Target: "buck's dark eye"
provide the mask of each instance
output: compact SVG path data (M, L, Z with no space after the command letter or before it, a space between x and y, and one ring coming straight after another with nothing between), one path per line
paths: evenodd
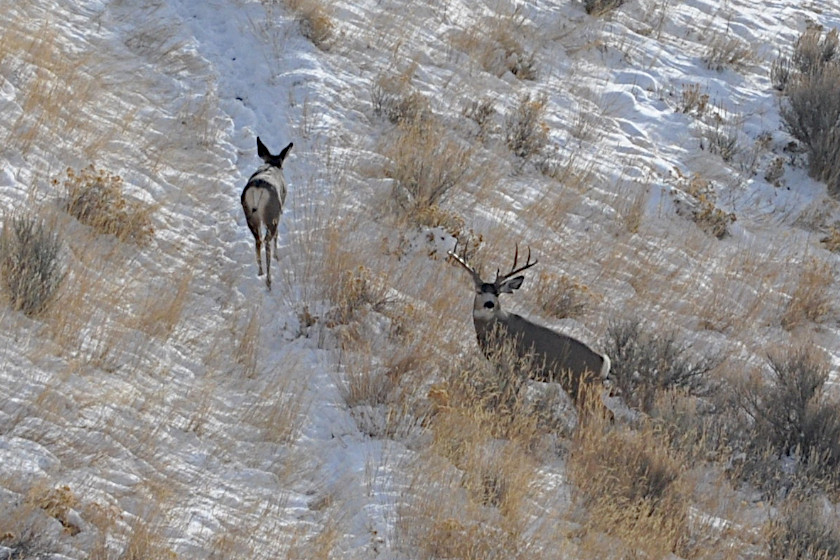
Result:
M490 301L487 301L484 303L484 307L490 309L492 309L494 306L494 302Z

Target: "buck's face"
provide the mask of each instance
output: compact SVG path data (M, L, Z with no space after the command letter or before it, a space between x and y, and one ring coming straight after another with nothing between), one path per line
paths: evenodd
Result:
M481 320L500 319L504 317L504 314L499 303L499 295L503 293L512 293L521 286L525 276L519 276L502 282L498 287L495 283L482 282L480 285L476 285L476 294L473 313L474 318Z

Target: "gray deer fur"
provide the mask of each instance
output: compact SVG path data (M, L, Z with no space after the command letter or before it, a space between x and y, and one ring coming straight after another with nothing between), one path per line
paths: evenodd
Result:
M510 273L501 276L497 269L494 282L484 282L477 271L453 250L448 254L469 272L475 284L475 296L473 310L473 321L479 345L486 356L491 359L504 343L510 343L517 357L529 359L532 367L531 377L540 381L557 381L577 404L581 396L582 384L599 383L607 378L610 368L610 361L607 356L596 352L579 340L537 324L517 314L505 312L500 306L499 296L504 293L508 294L520 288L524 280L524 275L513 276L538 263L530 260L530 249L526 264L517 269L518 246Z
M256 258L259 270L258 275L263 276L263 269L261 259L261 246L265 244L266 288L271 289L270 261L271 257L271 242L274 242L275 258L277 260L277 228L287 193L286 184L282 168L283 163L294 144L290 143L277 155L272 155L257 136L257 147L258 155L264 162L249 179L241 195L241 202L247 224L255 239L256 245ZM265 237L261 238L261 228L265 227Z

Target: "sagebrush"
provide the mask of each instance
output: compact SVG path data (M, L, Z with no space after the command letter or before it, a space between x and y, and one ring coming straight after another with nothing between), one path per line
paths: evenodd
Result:
M604 346L606 354L611 357L610 379L629 405L647 413L652 411L657 399L662 393L674 389L679 389L694 395L707 394L716 387L709 374L721 361L717 356L706 356L692 357L685 350L686 346L671 333L661 334L646 329L639 319L629 319L612 323L608 330Z
M787 351L769 358L770 371L767 379L753 378L738 390L739 405L752 421L753 425L744 443L749 452L741 475L757 484L771 494L781 491L787 492L792 487L822 487L837 492L840 488L840 402L826 391L829 370L825 357L815 350L807 347ZM781 480L778 476L779 462L784 460L789 465L790 475Z
M812 177L827 184L830 193L836 196L840 193L840 124L840 58L838 54L838 33L836 29L824 34L821 28L811 27L797 40L791 61L783 58L776 62L771 70L771 77L775 87L783 89L785 99L780 112L785 127L791 135L804 145L808 155L809 172Z
M35 315L45 310L54 299L64 278L60 257L62 244L57 233L50 230L44 222L25 216L12 216L5 219L0 237L0 270L6 294L13 309L21 311L27 315Z

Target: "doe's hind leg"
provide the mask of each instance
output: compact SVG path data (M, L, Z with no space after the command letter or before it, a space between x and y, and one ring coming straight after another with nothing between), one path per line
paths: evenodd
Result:
M266 276L266 285L269 290L271 289L271 276L270 271L271 249L271 245L272 239L266 238L265 242L265 246ZM275 238L276 241L276 235Z
M256 237L256 259L258 266L258 275L261 276L263 275L263 270L261 258L261 249L262 243L259 237Z

